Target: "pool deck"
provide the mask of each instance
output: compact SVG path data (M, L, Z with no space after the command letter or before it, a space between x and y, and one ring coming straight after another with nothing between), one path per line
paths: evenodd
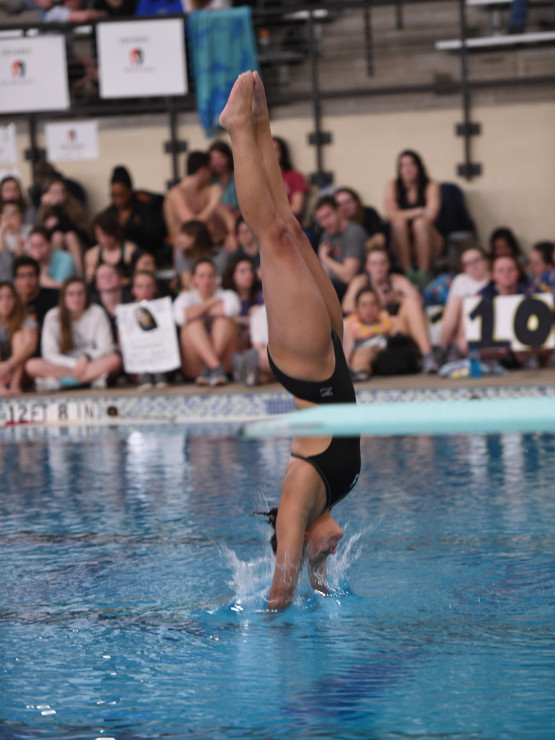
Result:
M193 384L175 384L165 388L138 391L135 387L124 385L105 390L79 389L54 393L29 392L16 397L0 398L0 426L86 425L179 422L208 425L221 422L242 423L294 410L292 397L277 384L269 384L249 389L234 383L214 389L199 388ZM424 374L392 377L376 377L367 382L355 385L359 403L397 403L409 401L444 401L476 398L555 397L555 368L549 367L537 370L515 370L504 376L486 376L479 378L445 379Z

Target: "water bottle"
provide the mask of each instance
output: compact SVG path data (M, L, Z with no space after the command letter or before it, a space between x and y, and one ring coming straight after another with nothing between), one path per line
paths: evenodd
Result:
M476 348L472 348L469 353L469 377L474 378L478 378L482 376L482 370L480 358L480 351Z

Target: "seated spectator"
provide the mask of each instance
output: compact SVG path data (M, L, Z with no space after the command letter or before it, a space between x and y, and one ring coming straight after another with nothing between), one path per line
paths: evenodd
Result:
M362 226L368 235L369 240L366 245L367 250L374 246L386 247L388 235L388 224L381 217L375 209L368 206L364 206L357 192L350 188L346 187L342 187L335 191L334 198L342 215L347 219Z
M543 241L535 244L530 251L528 261L528 270L533 289L542 292L551 290L550 275L554 267L554 243L547 241Z
M128 286L125 286L120 272L118 268L109 264L101 264L98 267L94 276L94 283L95 289L92 295L92 301L104 309L110 322L114 343L118 343L116 316L116 310L117 306L129 300L130 294Z
M61 177L65 185L67 192L76 200L83 209L87 209L87 195L83 185L79 182L64 175L59 171L49 162L44 159L40 159L33 163L33 185L29 188L28 193L35 211L40 210L42 196L45 189L54 178ZM32 223L35 223L36 217Z
M264 303L261 284L258 279L252 262L249 258L235 257L228 263L222 279L222 288L226 290L232 290L238 295L241 302L241 309L239 315L235 318L239 330L238 346L241 350L250 347L249 324L249 318L253 309Z
M23 214L23 222L27 225L34 225L38 211L32 203L28 203L24 196L22 188L18 179L11 175L6 175L0 182L0 205L7 201L17 201Z
M61 288L59 305L48 312L45 318L41 336L41 349L42 357L29 359L26 364L26 371L35 381L37 390L50 391L87 385L97 389L106 388L109 375L118 373L122 366L122 361L114 343L109 321L104 311L100 306L90 303L85 282L79 278L68 278Z
M490 301L499 296L521 295L530 292L530 284L517 258L513 254L496 257L492 262L491 279L486 286L479 291L479 295L483 296L485 300ZM540 359L547 358L551 352L534 350L523 352L515 352L508 348L480 348L480 357L488 359L498 359L502 365L509 369L524 367L537 367ZM464 354L468 354L468 343L465 338L463 346Z
M151 253L138 249L133 254L131 260L131 270L132 274L138 271L147 271L155 274L157 270L156 262L154 257Z
M513 256L518 260L521 265L525 265L526 260L519 243L511 229L507 227L498 227L491 233L489 241L489 252L488 256L491 261L500 256Z
M343 313L352 313L355 309L355 296L362 287L371 287L378 298L380 309L387 310L390 315L398 317L396 324L396 331L406 336L415 343L422 356L424 373L436 373L438 368L434 357L429 337L426 318L422 306L422 300L419 293L406 277L391 272L391 262L386 250L380 247L371 249L366 258L365 272L352 280L342 303Z
M142 250L147 251L158 257L163 251L167 232L163 214L163 196L142 190L134 190L131 176L126 167L120 165L114 168L111 176L110 187L111 204L105 211L115 214L124 231L124 240L135 244Z
M316 205L315 212L316 219L322 229L318 251L318 255L333 284L341 301L349 283L361 270L365 254L366 233L361 226L346 219L339 209L333 197L329 196L323 196Z
M236 235L237 249L226 255L226 267L229 262L239 257L250 259L254 266L259 280L260 278L260 254L258 242L242 217L240 215L237 220L236 229Z
M441 361L455 361L468 350L464 336L463 313L464 298L474 296L488 284L491 278L489 261L481 248L475 246L466 248L461 254L460 261L461 270L454 278L449 290L446 304L442 319L442 326L440 340Z
M41 329L46 313L57 305L59 300L59 290L52 288L40 287L40 265L35 259L28 255L24 255L14 260L14 276L13 280L15 291L29 314L37 323L39 330Z
M362 287L355 296L355 311L347 316L344 322L344 329L343 346L347 362L351 371L351 375L354 382L362 382L370 379L373 372L373 365L380 351L386 348L388 336L394 333L392 317L385 310L381 309L376 293L370 287Z
M268 353L268 327L266 305L254 306L249 317L249 332L252 346L244 352L237 352L232 355L233 378L235 382L243 384L250 387L274 381L274 376L269 364Z
M212 241L216 245L222 244L229 234L233 234L235 225L235 218L232 212L221 202L221 186L212 183L212 174L210 168L210 158L206 152L194 151L187 156L187 175L168 192L164 201L164 215L171 242L174 245L182 224L192 220L199 220L207 225Z
M89 224L85 211L76 199L68 193L62 176L58 175L53 178L45 187L41 200L41 205L37 218L37 225L47 229L51 237L54 248L68 251L71 255L79 275L83 274L83 251L90 243Z
M215 261L217 252L212 242L208 229L202 221L193 220L182 224L174 245L174 264L182 290L189 290L192 286L192 270L196 261L205 256Z
M49 232L45 228L38 226L31 229L28 252L40 265L40 286L59 289L64 281L70 277L77 276L77 271L71 254L63 250L54 248L49 236Z
M428 283L431 265L441 254L443 247L443 238L434 225L440 211L441 201L439 184L434 180L430 179L419 155L411 150L404 150L398 157L396 178L387 184L385 192L385 210L390 227L390 235L392 251L400 267L410 280L420 286Z
M148 301L154 300L158 297L158 287L155 275L151 272L143 271L136 271L133 275L131 287L131 300L135 302ZM143 373L136 378L138 390L146 390L153 387L162 388L167 386L167 378L166 373Z
M210 167L213 177L213 182L219 185L222 191L221 202L233 211L235 216L238 211L238 204L235 186L233 156L230 146L224 142L220 141L216 141L211 144L208 151L209 155Z
M237 329L234 319L240 312L241 306L239 298L235 292L218 288L215 264L208 258L199 259L193 269L193 289L182 293L173 301L175 322L180 328L180 339L183 375L190 379L195 378L196 384L204 386L215 386L227 384L227 373L231 372L231 356L236 348L237 338Z
M0 205L0 251L9 253L15 257L22 255L25 251L32 226L23 222L23 212L19 201L3 201Z
M285 189L292 212L297 218L301 222L303 218L309 187L303 175L292 166L288 147L285 141L279 137L273 137L274 146L280 167Z
M0 282L0 396L21 394L22 390L25 363L35 353L38 343L38 324L29 314L10 282Z
M101 265L106 264L116 267L119 271L123 284L129 284L132 270L132 256L138 247L133 243L124 240L124 230L113 212L104 211L96 216L93 223L95 236L97 240L97 244L86 251L85 256L85 276L88 283L93 281L97 267Z

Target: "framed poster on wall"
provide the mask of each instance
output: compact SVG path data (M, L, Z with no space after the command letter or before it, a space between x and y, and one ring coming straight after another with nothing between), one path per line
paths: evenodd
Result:
M186 94L187 88L184 24L182 18L168 18L168 19L142 20L98 24L96 28L98 55L100 98L122 98L154 96L176 96Z
M65 110L69 108L69 97L65 38L61 35L52 35L46 36L10 38L0 40L0 102L2 113L29 112L55 110Z

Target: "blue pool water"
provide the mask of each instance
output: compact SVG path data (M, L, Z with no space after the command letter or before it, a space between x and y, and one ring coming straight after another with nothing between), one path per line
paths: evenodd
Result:
M555 436L386 437L363 440L363 475L355 491L334 510L346 533L329 571L334 594L325 598L313 595L303 580L294 606L278 616L262 612L272 573L268 526L250 512L278 501L280 479L289 454L287 440L244 443L231 438L198 437L180 426L99 429L13 429L0 432L1 483L0 516L0 739L53 739L309 738L372 739L409 738L552 739L555 733L554 544L555 502Z

